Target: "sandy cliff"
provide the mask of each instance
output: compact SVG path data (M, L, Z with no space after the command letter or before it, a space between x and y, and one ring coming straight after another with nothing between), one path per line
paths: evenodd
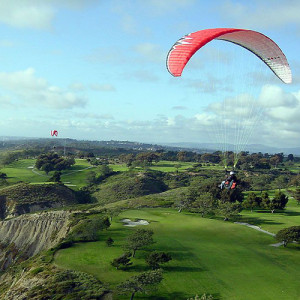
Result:
M48 249L56 245L61 239L65 237L69 230L69 219L70 213L66 211L53 211L51 212L44 212L26 215L21 216L0 222L0 270L4 270L14 262L28 258L37 254L43 250Z

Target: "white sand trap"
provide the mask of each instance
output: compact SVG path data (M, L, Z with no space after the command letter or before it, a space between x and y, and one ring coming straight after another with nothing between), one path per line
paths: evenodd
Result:
M33 166L28 166L28 169L33 169L35 167Z
M149 225L149 222L145 220L142 220L132 221L129 219L122 219L121 222L125 223L122 225L130 227L134 227L138 225Z

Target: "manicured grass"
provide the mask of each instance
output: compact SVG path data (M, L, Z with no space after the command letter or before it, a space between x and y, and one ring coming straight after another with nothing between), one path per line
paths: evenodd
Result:
M164 172L176 172L178 168L178 171L181 172L179 171L184 171L189 168L193 167L194 163L188 162L168 161L160 161L156 163L154 161L153 164L147 168L151 170L156 170ZM127 164L111 164L110 166L114 171L118 171L122 172L127 171L130 169L125 165ZM135 170L145 170L141 167L136 167ZM174 167L176 166L179 168Z
M287 248L277 248L269 245L275 242L273 237L244 226L219 220L203 218L196 214L180 213L170 209L143 209L126 211L113 221L111 228L101 234L101 241L92 243L78 244L68 249L60 250L55 257L55 262L58 266L87 272L108 283L113 289L116 284L142 271L149 270L144 261L144 256L152 250L165 251L172 255L173 260L164 266L164 279L160 285L158 291L148 296L137 294L135 299L186 299L196 294L211 293L218 299L241 299L245 300L256 299L300 299L300 287L297 279L300 275L300 255L299 246L293 245ZM123 218L139 218L148 220L151 224L145 228L153 229L156 243L144 251L138 251L133 265L126 270L117 270L110 265L111 260L123 253L122 246L127 235L132 232L133 228L124 227L120 221ZM113 247L107 247L104 241L110 236L116 241ZM273 222L272 216L267 216L271 227ZM117 296L117 299L128 299L128 296ZM264 220L265 214L258 216ZM293 216L285 216L285 220Z
M272 214L269 210L255 210L252 212L249 210L243 210L241 214L243 217L243 221L255 225L262 227L263 229L276 234L279 230L283 228L292 226L299 225L300 221L300 205L298 205L295 199L290 197L286 208L283 210Z
M150 167L150 169L165 172L174 172L178 169L179 173L180 171L184 171L189 168L193 167L194 163L188 162L170 161L160 161L157 163L153 163L153 166ZM175 167L178 166L178 168Z
M23 159L14 162L4 168L1 169L1 171L7 174L9 183L15 183L19 181L22 181L30 183L43 183L47 181L51 176L54 172L50 172L48 175L43 171L31 168L35 165L36 159ZM84 159L76 159L76 164L69 169L62 171L61 182L68 182L73 185L72 188L77 189L87 184L85 180L87 173L91 171L91 165Z
M41 175L34 173L32 168L34 165L36 160L34 159L23 159L14 162L7 166L1 169L1 172L6 173L8 177L8 182L10 183L14 183L20 181L22 181L30 183L37 183L41 182L42 183L48 180L50 176L47 176L44 171L43 173L42 171L38 171Z

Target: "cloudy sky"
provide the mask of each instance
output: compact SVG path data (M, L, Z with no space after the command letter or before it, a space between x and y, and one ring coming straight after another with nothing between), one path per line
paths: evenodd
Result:
M300 146L300 60L299 56L300 34L300 2L296 0L277 1L272 0L235 1L163 0L0 0L0 136L50 137L50 130L57 129L60 137L93 140L125 140L157 143L180 142L234 142L233 135L239 135L244 143L260 143L272 146ZM282 49L289 61L293 75L293 83L289 85L284 84L250 52L226 42L216 41L207 45L190 60L181 77L173 78L166 69L166 57L172 45L185 34L203 29L229 27L249 29L261 32L275 41Z

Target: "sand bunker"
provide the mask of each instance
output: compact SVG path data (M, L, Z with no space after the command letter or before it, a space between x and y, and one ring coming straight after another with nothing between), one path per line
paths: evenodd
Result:
M140 225L149 225L149 222L145 220L142 220L132 221L129 219L122 219L121 222L125 223L123 224L124 226L133 227Z

